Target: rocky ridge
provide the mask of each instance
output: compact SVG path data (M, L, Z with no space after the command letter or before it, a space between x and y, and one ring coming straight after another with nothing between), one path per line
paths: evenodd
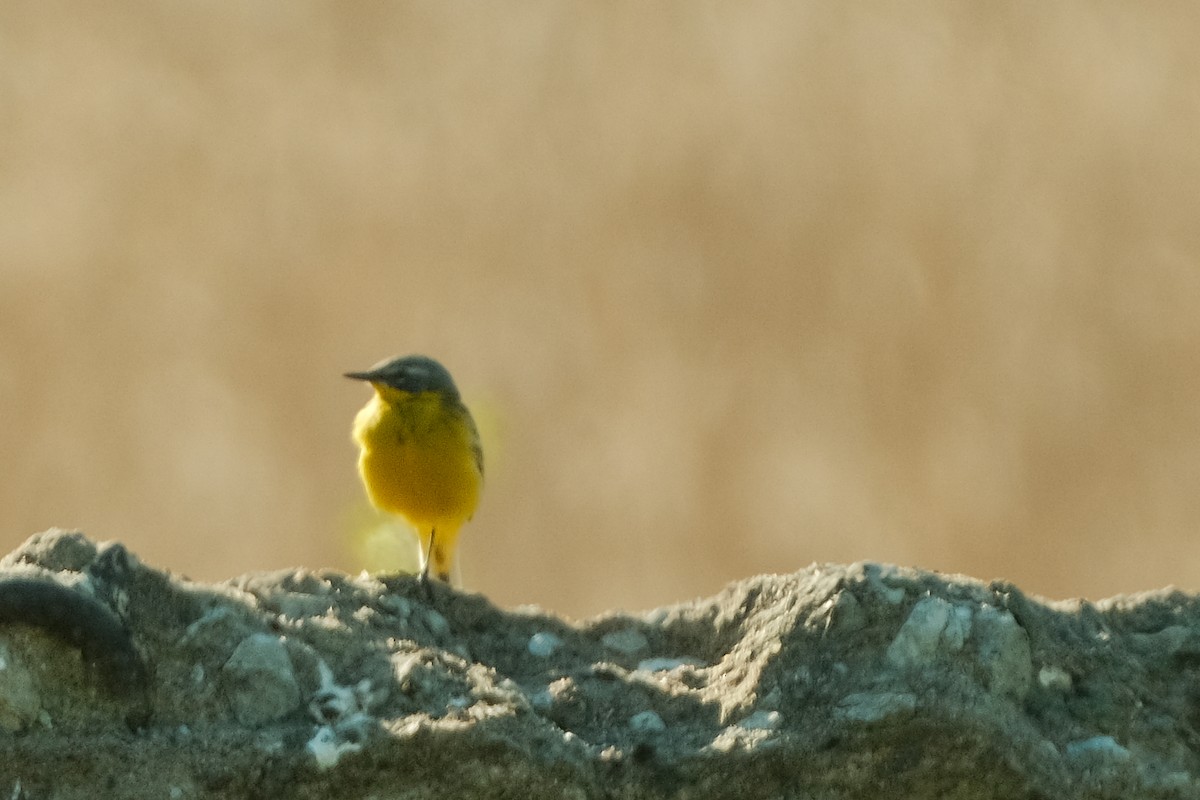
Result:
M495 798L856 798L1200 798L1200 603L1194 595L1166 590L1096 602L1048 602L1026 596L1012 585L869 563L812 566L796 574L750 577L709 598L635 614L615 612L573 623L533 608L501 611L483 597L417 581L301 570L249 575L218 584L197 583L144 566L120 544L97 544L78 533L49 530L0 560L0 791L14 798Z

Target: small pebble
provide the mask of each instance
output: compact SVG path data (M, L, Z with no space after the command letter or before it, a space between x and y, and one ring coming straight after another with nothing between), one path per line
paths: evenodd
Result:
M1071 690L1073 684L1073 680L1070 674L1065 670L1057 666L1048 665L1043 667L1039 670L1038 677L1038 682L1043 688L1055 690L1061 692L1067 692Z
M651 710L647 710L634 715L630 718L629 725L633 730L641 732L661 732L666 730L666 724L658 714Z
M778 728L782 721L782 716L780 712L771 710L773 711L758 710L749 715L739 723L740 727L749 730L774 730Z
M601 640L604 646L625 654L630 655L648 648L648 642L644 635L634 629L630 628L604 635Z
M553 654L562 644L562 639L551 632L542 631L534 634L530 637L527 647L530 654L539 657L547 657Z

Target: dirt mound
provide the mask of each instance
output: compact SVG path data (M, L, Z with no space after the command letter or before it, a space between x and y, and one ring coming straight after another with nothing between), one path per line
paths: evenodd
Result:
M54 531L36 535L0 563L0 796L19 798L495 798L910 797L941 798L1199 798L1200 604L1194 596L1166 591L1099 602L1046 603L1026 597L1014 586L872 564L814 566L797 574L749 578L710 598L633 615L613 613L574 624L529 608L505 613L481 597L401 578L381 579L307 570L248 575L220 584L201 584L145 567L119 544L95 544L79 534Z

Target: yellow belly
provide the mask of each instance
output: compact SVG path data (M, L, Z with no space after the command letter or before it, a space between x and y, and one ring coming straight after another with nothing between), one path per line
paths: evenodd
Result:
M434 527L448 536L472 516L478 504L482 480L474 449L475 429L464 409L459 415L446 407L436 395L418 395L399 403L386 403L377 396L355 418L354 437L361 447L359 469L370 500L379 509L405 517L423 534Z

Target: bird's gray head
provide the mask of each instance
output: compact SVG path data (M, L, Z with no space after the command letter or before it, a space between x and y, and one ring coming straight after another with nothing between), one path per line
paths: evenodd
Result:
M345 373L345 377L380 384L411 393L436 392L457 399L459 394L450 374L440 363L433 359L422 355L411 355L382 361L365 371Z

